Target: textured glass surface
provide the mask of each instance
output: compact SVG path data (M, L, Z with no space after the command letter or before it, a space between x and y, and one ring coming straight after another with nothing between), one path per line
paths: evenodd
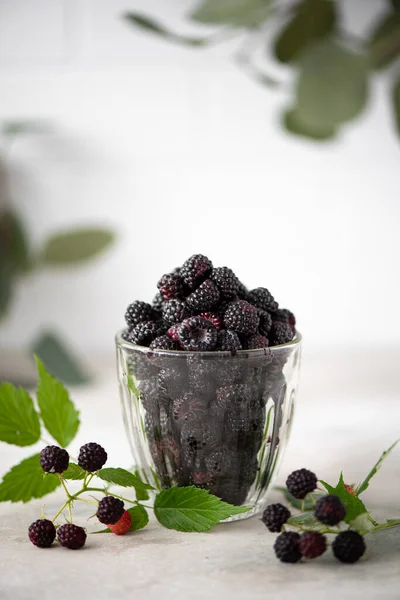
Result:
M179 486L193 485L205 488L230 504L252 506L250 513L234 516L232 520L248 517L261 511L265 504L267 492L276 476L279 464L288 441L293 414L300 367L301 338L299 333L295 340L288 344L264 350L239 351L234 356L225 352L193 353L185 352L153 351L127 343L117 335L117 361L124 422L135 464L142 477L158 489Z

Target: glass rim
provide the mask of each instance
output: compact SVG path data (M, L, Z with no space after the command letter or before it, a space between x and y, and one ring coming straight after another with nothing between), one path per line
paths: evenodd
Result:
M122 338L123 329L117 332L115 336L115 340L118 347L121 347L126 350L134 350L143 353L148 353L160 355L179 356L186 356L190 355L203 356L215 356L226 357L251 355L252 356L266 356L289 349L293 349L300 346L302 342L302 336L300 332L296 330L296 334L292 341L287 343L265 348L237 350L236 352L215 350L211 351L197 351L175 350L151 349L147 346L141 346L127 341Z

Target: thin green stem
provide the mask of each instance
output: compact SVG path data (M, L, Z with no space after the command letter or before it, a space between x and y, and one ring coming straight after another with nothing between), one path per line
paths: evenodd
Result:
M71 501L69 501L68 504L68 508L69 522L72 523L72 514Z
M71 496L66 486L65 481L61 474L57 473L59 474L57 474L60 481L68 498L71 498Z
M76 498L76 501L84 502L85 503L94 505L98 505L98 502L93 500L90 500L81 498L77 497L79 498Z
M136 504L138 502L135 500L129 499L119 495L112 493L112 497L113 496L120 499L124 501L132 504ZM84 491L93 491L100 492L104 493L104 489L98 488L93 488L89 487Z
M70 502L70 500L67 500L60 509L54 517L52 521L55 522L58 517L64 510Z

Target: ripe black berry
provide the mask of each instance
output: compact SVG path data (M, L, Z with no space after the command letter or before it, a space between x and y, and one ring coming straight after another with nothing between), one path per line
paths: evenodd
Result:
M351 530L341 532L337 535L332 544L332 549L336 558L342 562L347 563L355 563L362 557L366 549L366 545L362 536L356 532Z
M194 351L208 351L213 350L216 346L218 333L216 328L209 320L198 317L190 317L192 318L185 319L178 328L178 334L181 345L183 346L185 350Z
M107 453L99 444L95 443L87 443L80 448L78 459L78 463L81 468L87 471L91 472L95 472L103 467L107 460Z
M306 558L312 559L321 556L325 552L327 545L325 536L318 532L312 531L307 531L300 536L300 550L302 555Z
M255 307L244 300L239 300L231 303L228 307L224 315L224 323L227 329L231 329L242 335L250 336L256 333L260 320L257 309Z
M238 335L235 331L231 330L226 330L224 329L218 332L217 344L216 349L223 351L229 351L234 352L238 351L242 349L242 345L240 339Z
M212 322L213 324L217 329L219 332L221 329L223 324L223 320L221 315L217 313L211 312L203 312L199 314L199 316Z
M205 255L198 254L190 257L183 265L180 271L180 273L184 281L185 285L191 289L195 289L197 287L211 274L213 264Z
M260 334L256 334L254 335L249 337L243 338L242 344L244 349L256 349L267 348L268 346L268 339L264 336Z
M139 323L152 320L153 316L153 311L152 307L148 303L138 300L129 305L126 312L125 317L126 322L129 327L133 327Z
M124 512L124 502L121 500L112 496L105 496L100 500L96 516L101 523L107 524L115 524L122 516Z
M170 273L162 276L157 285L164 300L168 301L175 298L179 298L183 296L185 292L185 288L184 283L182 277L178 274L174 273Z
M187 297L186 301L194 313L205 311L212 309L218 304L220 297L219 291L215 283L211 279L207 279L195 290Z
M130 342L138 345L147 346L155 339L160 336L164 334L164 328L158 323L151 321L146 321L138 324L131 330L130 335Z
M221 299L226 300L232 300L237 297L240 285L240 282L232 270L226 267L214 268L210 278L214 281L220 292Z
M294 563L298 562L301 558L300 543L300 534L293 532L282 532L277 538L275 542L274 547L275 553L278 559L282 562L290 563Z
M85 530L81 527L73 524L67 524L62 525L58 528L57 533L57 537L59 542L61 546L74 550L82 548L84 546L86 539L86 534Z
M205 464L209 472L214 475L221 476L225 475L230 469L233 458L233 453L225 446L220 446L219 448L211 452L205 459Z
M54 525L52 521L45 519L40 519L30 524L28 531L29 538L32 543L36 546L42 548L47 548L51 546L55 539L56 535L56 530Z
M344 519L346 512L345 506L344 505L338 496L332 495L328 495L319 499L316 504L314 514L316 518L324 524L333 526L337 524Z
M287 309L279 309L274 313L273 314L273 321L276 322L282 322L288 324L291 328L293 332L295 329L296 321L295 317L293 313Z
M179 344L167 335L162 335L153 340L150 344L150 349L165 350L179 350Z
M272 326L269 335L270 342L272 346L284 344L289 342L293 339L294 335L294 330L286 323L280 321L272 322Z
M317 483L317 478L315 474L308 470L303 468L304 469L297 470L291 473L288 477L286 481L286 485L289 492L293 496L298 499L304 499L307 494L311 492L316 489Z
M162 313L162 312L165 302L161 293L157 293L153 300L152 304L153 310L157 313Z
M270 313L261 309L258 309L258 313L260 318L259 329L259 333L264 336L268 337L272 324L272 318Z
M41 451L40 456L40 464L42 468L45 472L52 473L62 473L68 469L69 461L69 455L67 451L57 446L47 446Z
M271 312L275 312L278 308L278 304L268 289L260 287L250 291L247 296L248 302L261 309L265 311Z
M280 532L283 526L291 516L290 511L286 507L279 503L267 506L263 513L262 520L270 532Z
M173 299L164 305L163 312L163 319L166 325L169 326L180 323L191 315L191 311L186 302L177 299Z

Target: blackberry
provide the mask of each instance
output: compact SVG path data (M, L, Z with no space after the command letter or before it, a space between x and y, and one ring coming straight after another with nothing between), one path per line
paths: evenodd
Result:
M232 453L230 449L225 446L220 446L219 448L211 452L205 459L205 464L208 471L214 475L218 476L222 476L226 474L229 470L231 466L232 460Z
M167 301L173 299L182 297L185 293L185 289L184 284L182 277L178 274L174 273L170 273L162 276L157 285L164 300Z
M254 421L252 417L251 411L248 409L244 409L238 412L235 410L227 411L226 416L226 427L227 433L233 433L241 435L251 433L253 429L254 425Z
M180 324L173 325L168 329L167 334L174 342L178 342L179 344L178 328L178 327Z
M238 335L235 331L231 330L226 330L224 329L218 332L217 344L216 348L217 350L226 351L236 352L237 351L242 350L242 345L240 339Z
M312 472L304 468L291 473L288 477L286 481L286 485L288 490L291 495L298 499L304 499L307 494L315 490L317 483L317 479L316 475Z
M158 377L158 390L162 398L166 401L172 400L179 397L183 394L188 391L188 385L186 373L180 368L172 365L169 367L164 367L159 370Z
M231 300L237 297L240 286L240 282L232 270L226 267L222 267L218 268L214 268L210 277L214 282L219 290L220 291L221 299L226 300Z
M128 342L130 342L130 337L132 328L126 328L122 331L121 335L122 339Z
M251 398L251 388L246 384L231 384L233 385L228 385L218 388L216 392L215 406L224 411L233 408L233 409L249 405Z
M312 531L307 531L300 536L300 550L302 554L305 558L311 559L316 558L320 556L326 551L327 545L325 536L318 532Z
M221 360L218 364L218 368L216 374L216 379L218 386L222 387L233 384L240 383L246 375L246 371L244 366L240 360L233 360L230 356L228 360Z
M107 460L107 454L105 450L99 444L91 442L86 444L81 447L79 452L78 459L78 465L83 469L90 472L95 472L103 467Z
M153 310L157 313L162 313L162 312L165 302L161 293L157 293L153 300L152 304Z
M82 548L84 546L87 536L85 531L82 527L72 524L67 523L59 527L57 531L57 537L59 542L61 546L69 548L74 550Z
M105 496L100 500L98 508L96 515L98 519L101 523L107 524L113 524L117 523L123 515L124 511L124 502L119 499L112 496Z
M264 336L260 334L255 334L255 335L248 337L244 338L242 343L244 349L258 349L267 348L268 346L268 339Z
M256 333L260 320L257 309L255 307L244 300L239 300L230 304L224 315L224 323L227 329L231 329L242 335L250 336Z
M207 404L203 402L201 398L196 397L193 393L189 392L173 400L172 409L173 419L176 421L183 422L193 420L207 413Z
M267 337L271 329L272 323L272 318L270 314L270 313L261 309L258 309L258 313L260 318L259 327L258 329L260 334Z
M214 391L217 366L214 361L207 361L202 357L198 357L198 355L190 355L187 360L188 372L188 378L190 389L192 392L205 394Z
M249 301L248 299L248 295L249 293L247 288L243 283L239 281L238 293L238 297L247 301Z
M157 323L153 321L147 321L137 324L132 330L130 336L130 341L136 345L147 346L155 339L163 334L164 332L163 328L160 323Z
M345 506L344 505L338 496L332 495L326 495L317 501L314 512L315 517L321 522L327 525L334 526L344 519L346 512Z
M53 543L55 539L56 535L56 530L53 522L47 519L40 519L30 524L28 531L29 540L36 546L40 548L46 548L50 547Z
M186 302L178 299L174 299L165 304L163 311L163 319L166 325L169 326L180 323L191 315L191 311L189 307Z
M286 323L278 321L273 322L269 336L270 341L272 346L284 344L290 342L294 336L294 332L291 327Z
M69 461L69 455L67 451L57 446L47 446L41 451L40 456L40 464L43 470L44 471L50 473L61 473L68 469Z
M184 456L187 461L190 462L204 454L208 450L212 450L218 440L218 436L215 430L211 427L209 423L202 419L197 419L195 420L186 422L182 427L181 432L181 442Z
M150 349L157 350L155 349L162 350L179 350L179 344L172 339L167 335L163 335L154 339L150 344Z
M264 511L261 519L266 526L270 532L280 532L283 525L287 522L291 515L290 511L286 507L279 503L269 505Z
M190 351L208 351L212 350L216 347L218 334L217 330L213 324L209 321L200 317L191 317L182 322L178 329L179 340L184 349Z
M265 311L271 312L275 312L278 308L278 304L268 289L260 287L250 291L248 294L248 302L261 309Z
M129 305L125 314L125 318L126 322L129 327L134 327L139 323L147 321L151 321L153 317L153 311L152 307L148 303L138 300Z
M231 504L238 506L242 505L246 500L248 490L240 484L237 480L233 479L230 479L221 481L216 491L217 494L220 499Z
M335 557L342 562L347 563L355 563L362 557L366 549L366 546L363 537L358 533L351 530L341 532L337 535L332 544L332 549Z
M273 314L273 321L276 322L281 322L285 323L290 326L290 327L294 332L295 330L296 320L294 314L290 311L287 309L279 309L274 313Z
M211 261L205 255L198 254L190 257L183 265L180 271L182 277L185 284L192 290L199 286L211 273L213 266Z
M294 563L298 562L301 558L300 543L300 534L293 532L282 532L277 538L275 542L274 547L275 553L277 557L281 562L290 563Z
M207 311L213 308L218 304L220 297L220 293L215 283L211 279L207 279L195 290L187 297L187 302L191 309L195 312Z
M212 322L213 324L217 329L219 331L221 330L223 322L222 316L221 315L217 313L204 312L199 314L200 317L208 320Z

